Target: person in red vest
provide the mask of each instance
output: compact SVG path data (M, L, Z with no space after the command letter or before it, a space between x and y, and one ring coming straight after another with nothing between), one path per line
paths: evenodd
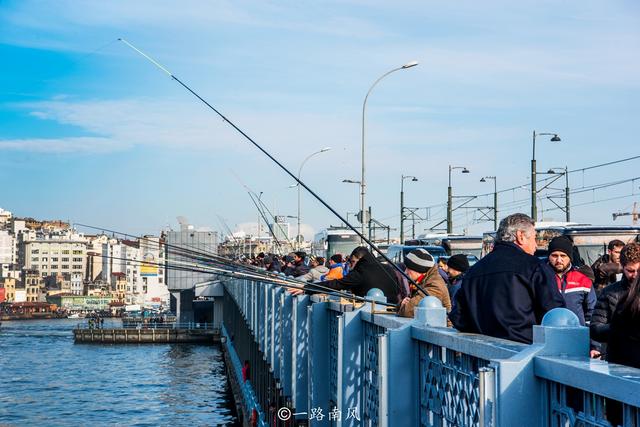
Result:
M548 249L549 253L548 258L548 264L553 269L558 289L565 300L566 308L574 312L577 316L582 326L585 326L590 319L596 303L596 293L592 280L576 268L572 263L572 255L574 252L574 246L572 241L566 236L557 236L550 241Z

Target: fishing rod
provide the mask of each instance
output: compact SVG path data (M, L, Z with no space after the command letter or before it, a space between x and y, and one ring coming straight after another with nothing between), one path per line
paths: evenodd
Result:
M272 219L274 224L278 227L281 233L285 238L289 246L293 249L293 245L287 235L275 216L271 212L258 194L254 191L245 183L243 181L238 174L231 170L231 172L237 180L247 191L254 202L255 203L254 199L256 199L262 208L261 210L257 205L256 207L262 215L264 220L268 227L270 232L275 240L279 243L278 239L275 234L272 227L266 219L264 213L266 211Z
M373 249L386 261L421 292L428 297L428 293L405 273L401 268L396 265L366 237L352 225L340 214L309 187L297 176L288 169L278 160L235 124L192 89L178 78L166 68L154 59L133 45L123 38L117 39L121 41L133 50L146 59L166 74L217 114L221 119L232 127L253 145L271 160L326 208L353 231L368 245ZM400 286L394 278L383 267L382 269L392 280L399 290Z
M170 248L176 248L179 255L186 257L185 253L192 259L202 262L210 262L227 267L231 267L233 272L238 272L239 269L244 271L243 275L249 275L246 271L250 271L251 278L281 283L286 283L293 284L289 287L296 289L306 289L353 299L353 295L349 293L331 288L317 283L307 283L282 277L279 273L269 272L256 266L244 264L240 264L221 256L214 254L205 252L189 250L179 246L174 246L158 240L142 236L137 236L122 232L88 225L84 224L76 223L76 225L88 228L101 230L120 235L141 240L146 240L153 244L166 246ZM219 274L220 271L229 272L229 270L221 270L206 264L201 264L197 270L189 270L192 266L180 266L181 271L190 271L211 274ZM166 264L154 263L150 261L128 259L110 256L106 256L105 258L122 260L161 267L166 266L169 262L165 260ZM186 263L186 261L174 260L172 266L175 271L178 262ZM397 306L390 303L384 303L389 306ZM203 270L203 268L209 268L214 270ZM361 301L370 301L365 298Z
M233 279L250 279L255 282L262 283L268 282L274 285L289 289L317 291L329 295L348 299L360 302L367 302L397 308L396 304L378 301L354 295L350 293L333 289L322 285L318 283L312 283L306 284L300 281L291 279L277 275L262 275L251 272L223 269L210 266L199 266L155 263L148 261L110 256L104 256L108 259L121 260L138 264L143 265L160 267L169 270L185 272L195 272L226 277ZM243 266L238 263L233 266Z

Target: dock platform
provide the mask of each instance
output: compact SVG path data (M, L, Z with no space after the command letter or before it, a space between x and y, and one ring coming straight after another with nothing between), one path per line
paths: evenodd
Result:
M154 325L146 327L128 328L91 328L85 325L79 325L73 331L75 343L97 343L137 344L170 343L185 343L212 344L220 342L220 330L209 324L188 323L184 324L174 323L176 324L168 324Z

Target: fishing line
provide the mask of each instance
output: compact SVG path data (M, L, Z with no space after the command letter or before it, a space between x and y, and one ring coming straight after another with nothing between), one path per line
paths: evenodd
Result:
M329 295L357 301L373 303L390 307L397 307L395 304L373 300L323 286L319 283L306 283L279 276L261 275L254 272L249 272L237 270L229 270L211 266L191 265L186 262L179 264L162 264L141 260L110 256L104 256L108 259L121 260L142 265L155 266L169 270L187 272L195 272L237 279L249 278L256 283L270 283L276 286L283 287L288 289L307 290L315 291L325 293ZM236 267L242 267L242 264L232 264Z

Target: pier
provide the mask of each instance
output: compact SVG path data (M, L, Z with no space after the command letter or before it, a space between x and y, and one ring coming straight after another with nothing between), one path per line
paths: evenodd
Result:
M214 328L214 324L184 323L168 323L146 326L141 326L133 328L126 327L120 328L97 328L86 325L79 325L73 331L75 343L91 343L138 344L169 343L188 343L211 344L220 342L220 332L219 328Z
M318 295L292 296L281 288L268 283L241 279L225 282L224 317L221 333L230 381L245 425L273 426L307 425L334 426L607 426L606 409L615 403L621 407L625 426L640 425L640 370L589 358L589 330L572 322L564 308L549 314L540 326L534 326L534 344L528 345L480 335L461 333L446 327L446 313L439 303L428 296L417 310L414 320L385 313L377 304L356 305ZM246 382L243 373L244 360L249 366Z

